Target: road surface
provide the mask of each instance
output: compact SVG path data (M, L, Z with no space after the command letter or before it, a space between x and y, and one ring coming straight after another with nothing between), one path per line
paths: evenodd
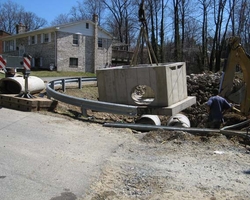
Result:
M93 123L54 117L32 112L22 112L1 107L0 112L0 200L62 200L64 199L73 200L79 198L83 198L92 182L96 181L101 171L102 166L107 158L125 141L128 136L124 131L117 129L105 128L98 124Z

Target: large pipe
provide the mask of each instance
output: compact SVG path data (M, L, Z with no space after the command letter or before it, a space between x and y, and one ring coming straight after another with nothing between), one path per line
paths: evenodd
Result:
M206 135L210 133L220 133L226 136L230 136L230 137L234 136L238 136L243 138L247 138L250 139L250 137L245 131L231 130L214 129L206 128L199 128L181 127L161 126L151 125L141 124L137 124L119 123L106 123L103 125L107 127L122 128L128 128L139 131L154 131L159 130L178 131L182 131L191 133L195 135Z
M148 131L161 130L178 131L183 131L192 133L196 134L195 133L199 134L203 133L220 132L220 130L218 129L199 128L181 127L163 126L152 125L142 124L137 124L119 123L105 123L104 126L108 127L125 128L130 128L139 131Z
M185 115L181 114L176 114L176 115L171 117L168 121L167 126L182 127L190 127L190 122L189 120Z
M221 130L226 130L234 128L237 128L250 123L250 119L247 120L242 122L241 122L237 124L232 125L223 127Z
M142 115L139 120L136 121L136 123L141 124L146 124L157 125L161 125L161 122L158 116L156 115Z
M0 90L2 94L20 94L21 92L25 92L25 79L22 77L5 77L7 78L2 78L0 81ZM29 76L28 79L28 89L31 94L39 93L40 92L45 89L45 84L43 80L35 76Z

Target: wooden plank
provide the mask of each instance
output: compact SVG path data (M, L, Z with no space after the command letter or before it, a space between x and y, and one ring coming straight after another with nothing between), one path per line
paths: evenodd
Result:
M14 109L22 111L32 111L47 110L51 110L55 109L57 105L57 101L53 101L49 99L43 98L38 97L30 99L26 98L17 97L13 95L0 94L0 106L12 109Z

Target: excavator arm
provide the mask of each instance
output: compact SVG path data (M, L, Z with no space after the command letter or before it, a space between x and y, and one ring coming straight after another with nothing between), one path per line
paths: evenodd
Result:
M241 96L240 105L240 109L243 114L247 115L249 114L250 104L250 58L243 48L240 43L240 38L236 37L230 37L228 40L228 57L226 61L225 68L224 66L222 81L220 87L220 95L226 98L232 93L233 83L237 66L241 68L243 75L243 80L245 84L245 87L237 94Z

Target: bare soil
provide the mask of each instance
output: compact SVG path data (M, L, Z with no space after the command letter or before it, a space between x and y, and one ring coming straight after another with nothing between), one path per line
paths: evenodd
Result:
M229 199L246 200L250 198L250 193L249 189L250 183L250 154L249 147L242 142L242 138L234 137L229 138L219 133L212 133L205 135L193 135L189 133L180 131L163 131L139 132L130 130L126 130L131 137L130 141L126 141L115 150L110 158L106 160L105 164L99 177L92 185L87 195L82 198L90 200L141 199L154 199L152 200L171 199L175 200L184 199L203 199L214 200ZM136 118L106 113L93 112L88 109L87 116L82 116L79 108L59 102L55 111L45 113L79 120L98 123L102 124L106 122L125 122L129 123L134 122ZM204 110L204 103L200 102L197 107L193 107L184 111L189 118L193 127L203 127L207 116ZM98 93L95 85L85 86L82 90L76 89L68 89L66 93L73 96L81 97L91 99L98 99ZM244 121L246 117L233 113L226 113L227 125L233 124L240 121ZM167 116L161 116L163 126L168 118ZM118 135L121 129L117 129Z
M155 199L170 199L174 200L185 199L206 199L211 200L220 199L249 199L250 195L249 188L250 181L249 179L250 173L249 162L249 151L240 145L229 140L220 134L207 137L199 137L183 132L179 132L157 131L159 132L138 133L130 143L125 143L113 153L113 156L108 159L100 177L93 185L89 193L84 199L97 200L112 199Z

